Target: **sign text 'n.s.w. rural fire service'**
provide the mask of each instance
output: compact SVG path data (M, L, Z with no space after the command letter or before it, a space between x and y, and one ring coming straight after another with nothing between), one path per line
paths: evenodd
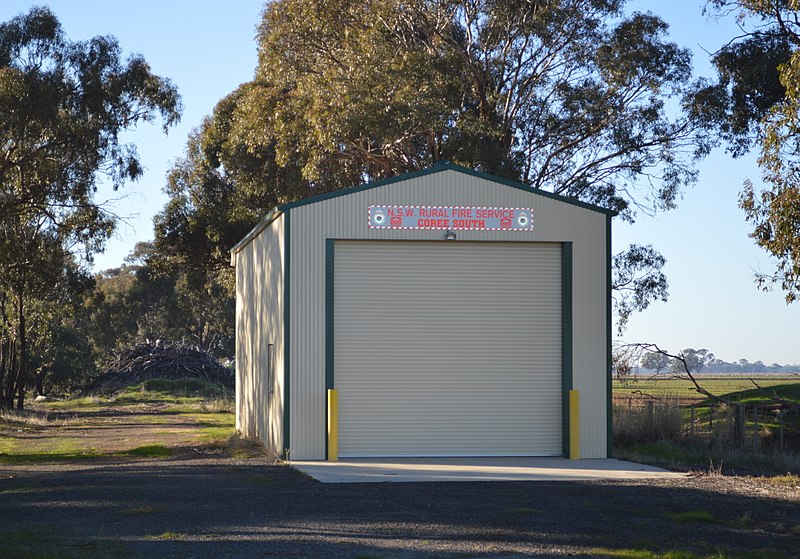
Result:
M533 229L533 209L527 208L476 207L452 206L424 206L370 205L369 210L369 227L383 229L431 229L454 230L509 231L528 231Z

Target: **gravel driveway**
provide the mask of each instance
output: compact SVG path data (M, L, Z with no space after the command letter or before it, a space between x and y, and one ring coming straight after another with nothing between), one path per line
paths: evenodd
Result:
M286 466L270 464L266 459L238 459L198 454L163 460L123 460L47 465L0 466L0 557L92 558L97 557L192 558L339 557L367 559L497 557L607 557L618 550L691 551L704 558L720 550L754 552L746 557L800 557L800 489L739 478L703 476L686 479L615 482L521 482L321 484Z

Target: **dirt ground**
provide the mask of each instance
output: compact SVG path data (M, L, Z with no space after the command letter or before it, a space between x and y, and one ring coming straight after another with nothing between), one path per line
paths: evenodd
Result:
M800 558L800 491L796 478L768 479L699 475L685 479L626 482L526 482L321 484L260 454L243 458L217 446L196 444L196 438L186 438L197 421L183 416L180 424L171 425L169 415L156 415L149 421L133 418L118 409L84 432L87 437L102 437L102 429L121 446L147 444L158 432L171 434L172 457L157 459L119 456L0 465L0 557L8 559L27 557L69 558L122 557L212 558L317 557L372 559L426 558L607 557L656 558Z

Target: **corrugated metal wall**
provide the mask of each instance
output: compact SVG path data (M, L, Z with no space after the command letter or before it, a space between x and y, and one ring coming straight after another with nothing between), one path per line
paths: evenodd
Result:
M280 453L283 443L284 304L284 217L280 216L274 221L236 255L236 428L249 437L256 437L273 450Z
M561 244L513 243L338 241L335 246L335 385L339 392L339 456L553 456L562 454Z
M407 240L443 240L442 230L388 230L368 228L368 205L440 205L506 207L532 207L534 211L533 231L457 231L458 241L498 241L573 242L573 384L581 393L581 455L586 458L606 456L607 341L606 214L597 212L453 170L445 170L290 209L290 324L289 331L290 371L290 445L293 459L323 459L325 455L325 260L326 239Z

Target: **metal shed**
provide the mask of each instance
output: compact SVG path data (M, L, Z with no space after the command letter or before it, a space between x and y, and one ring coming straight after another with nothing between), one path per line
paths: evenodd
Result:
M296 460L324 459L338 448L338 456L576 456L595 458L611 456L610 347L610 256L612 212L447 163L426 170L276 207L230 252L236 270L236 425L245 435L258 438L281 455Z

